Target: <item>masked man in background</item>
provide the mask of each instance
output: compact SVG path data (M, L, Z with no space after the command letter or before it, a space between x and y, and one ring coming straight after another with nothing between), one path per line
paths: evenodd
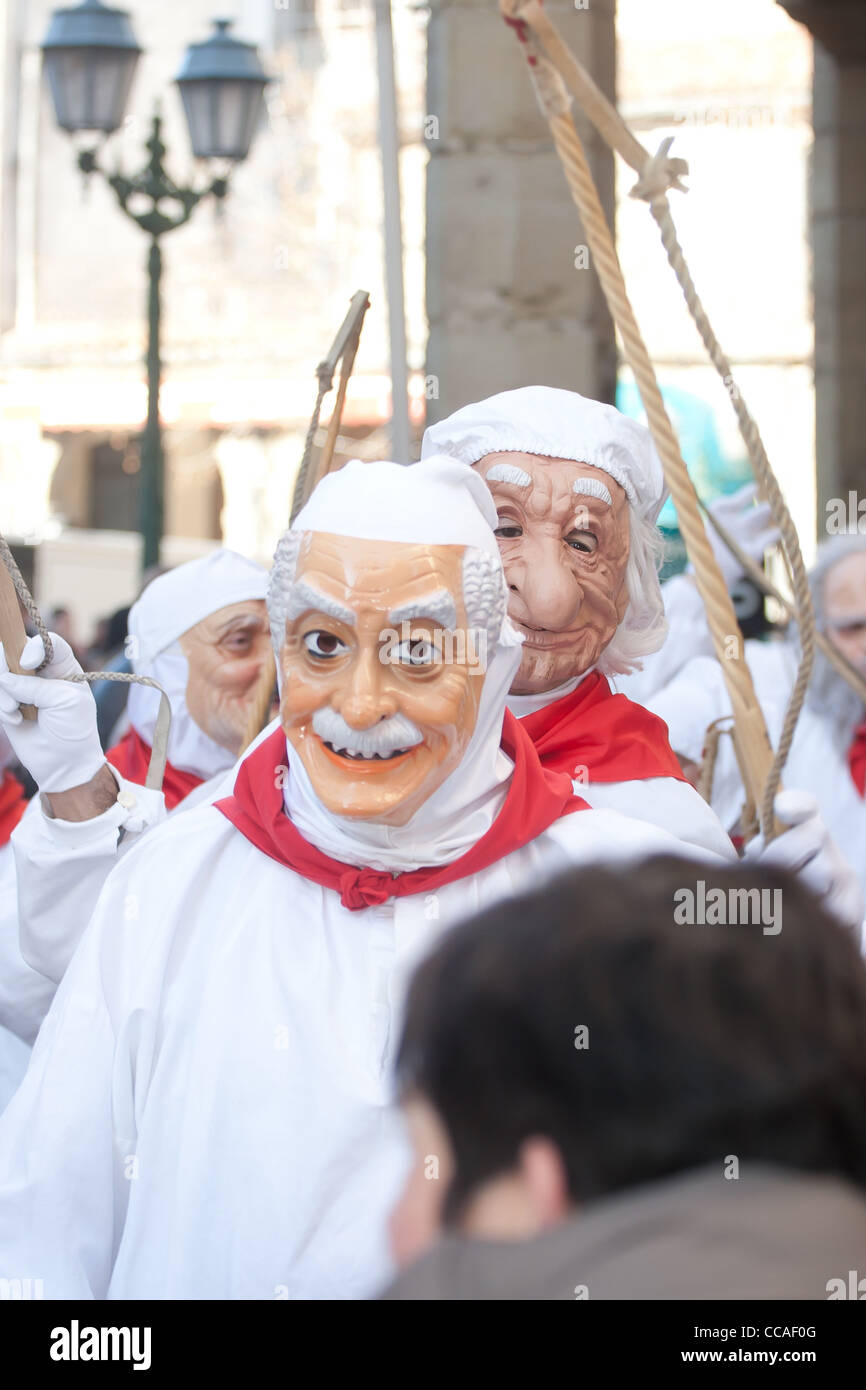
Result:
M62 679L81 670L66 642L53 634L53 661L36 675L11 676L0 649L0 721L19 759L41 789L14 833L1 902L0 1019L27 1042L32 1042L57 982L61 979L104 882L119 858L169 811L197 795L204 783L233 766L240 750L250 702L263 665L270 658L265 603L267 571L238 554L222 549L152 580L130 612L128 645L135 673L155 679L168 694L172 715L163 793L144 787L160 699L157 690L133 684L128 702L129 730L116 746L104 755L97 733L95 703L89 686ZM42 639L36 636L26 644L20 664L34 670L43 659ZM31 990L22 984L30 966L52 984ZM40 713L35 724L21 719L21 702L33 703ZM6 994L16 996L14 1011L2 1007Z

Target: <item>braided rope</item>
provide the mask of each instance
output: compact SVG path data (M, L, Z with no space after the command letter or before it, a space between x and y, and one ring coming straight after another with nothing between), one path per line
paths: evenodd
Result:
M800 637L800 658L797 675L789 700L776 752L764 789L761 810L762 826L772 815L772 805L791 746L814 666L815 629L813 608L807 575L796 529L767 455L759 430L734 380L731 365L715 335L695 286L678 239L667 195L657 192L648 199L652 215L658 226L667 256L712 363L727 389L761 491L769 503L774 520L779 528L793 590Z
M631 307L607 222L571 116L552 116L551 131L580 215L607 302L622 339L625 355L632 368L677 511L678 518L704 606L716 654L720 662L736 718L741 765L746 773L746 790L757 801L772 762L772 754L740 640L731 645L731 638L740 634L734 608L700 517L697 499L659 390L652 364ZM773 835L772 801L768 815L762 815L762 826L768 839Z
M705 732L705 744L703 750L701 766L695 788L707 804L711 804L712 790L721 735L731 735L730 716L725 715L713 721Z
M559 38L558 32L534 0L499 0L505 17L525 47L537 98L548 123L593 252L600 281L638 385L686 543L735 716L735 746L750 806L760 804L761 827L768 842L774 834L773 802L811 675L815 624L796 532L767 459L759 434L737 389L730 391L733 375L701 306L676 237L666 197L668 187L682 187L680 176L688 171L684 161L668 158L668 139L651 158ZM669 227L662 226L663 240L693 316L731 396L749 453L782 535L796 600L803 598L801 661L776 754L772 753L752 681L738 642L732 653L729 639L740 632L729 596L717 593L717 582L723 584L698 512L696 495L689 479L687 490L680 485L686 471L628 300L612 239L571 115L563 112L566 81L612 149L618 149L642 176L634 192L657 206L663 222L666 209ZM549 94L555 88L554 73L561 89L552 100ZM536 31L544 31L544 48Z

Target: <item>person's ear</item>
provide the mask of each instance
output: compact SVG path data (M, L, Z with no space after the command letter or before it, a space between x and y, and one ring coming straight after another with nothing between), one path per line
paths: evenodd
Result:
M559 1150L552 1141L544 1137L537 1136L528 1139L521 1145L517 1166L526 1202L532 1214L533 1222L539 1231L555 1226L564 1220L572 1204L570 1197L565 1166Z

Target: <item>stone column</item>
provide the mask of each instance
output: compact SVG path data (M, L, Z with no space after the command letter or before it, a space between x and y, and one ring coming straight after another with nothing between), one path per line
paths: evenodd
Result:
M819 536L824 533L829 499L847 499L852 490L866 510L866 263L866 56L843 65L816 42L814 76L814 141L812 192L812 222L815 335L816 443ZM856 504L848 524L857 524ZM866 530L866 514L859 517L860 528Z
M545 122L535 100L521 47L500 16L494 0L432 0L429 29L426 139L430 153L427 182L428 423L442 417L459 406L499 390L535 383L566 387L606 400L613 400L616 365L613 329L586 249L583 231ZM614 95L615 33L613 0L552 0L548 8L565 37L608 97ZM614 201L613 159L580 116L577 121L607 213L612 222Z

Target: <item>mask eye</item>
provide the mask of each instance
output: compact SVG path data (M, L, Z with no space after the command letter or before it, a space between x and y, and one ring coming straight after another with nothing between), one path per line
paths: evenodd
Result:
M522 527L517 523L512 521L504 520L500 524L494 531L495 537L503 539L511 539L520 537L523 533Z
M422 667L434 664L437 658L437 649L431 641L425 638L407 639L400 643L395 650L396 663L414 667Z
M320 660L328 660L338 656L347 650L346 644L341 641L336 635L325 630L315 630L305 634L303 638L304 646L309 654Z
M591 532L585 531L573 531L565 538L567 546L581 553L593 554L597 548L598 543L596 538Z

